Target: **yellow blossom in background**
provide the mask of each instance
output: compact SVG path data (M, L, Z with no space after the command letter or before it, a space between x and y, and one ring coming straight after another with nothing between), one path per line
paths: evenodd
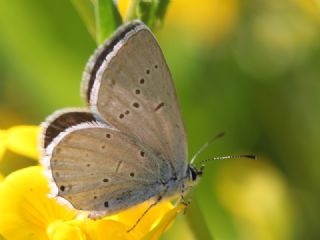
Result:
M279 240L292 239L293 213L293 207L288 185L279 171L262 159L254 161L246 160L235 162L226 163L222 168L217 185L218 195L222 203L230 212L234 218L237 227L242 237L239 239Z
M137 220L150 203L144 203L115 215L104 218L96 221L86 218L84 214L77 215L76 211L59 204L56 200L47 196L49 192L48 182L43 174L43 168L39 166L35 166L16 171L8 176L0 186L0 210L1 214L0 221L0 234L9 240L28 239L32 240L43 239L57 240L68 239L82 240L89 239L122 239L126 240L137 239L153 240L158 239L173 221L177 213L183 209L183 206L173 207L170 202L163 202L153 207L132 232L127 233L127 231Z
M236 25L240 9L240 4L239 0L205 0L199 1L193 0L189 1L179 0L170 1L170 3L165 20L167 24L176 25L185 30L192 35L198 36L201 39L216 41L219 40L228 34Z
M38 160L39 157L37 141L39 130L39 126L15 126L5 130L0 130L0 160L5 152L5 150L9 150L18 154L34 159Z
M278 77L299 64L305 59L314 55L314 48L317 48L319 36L319 24L314 18L310 17L311 13L305 10L310 8L315 11L314 15L319 15L319 10L317 10L314 0L299 0L291 1L287 0L283 1L273 0L262 0L253 5L260 11L251 11L247 16L247 21L242 25L243 29L243 34L237 33L237 44L233 45L235 58L238 64L243 71L253 76L255 80L270 81L277 81L283 79Z
M166 25L169 25L177 27L192 37L202 40L215 42L221 39L233 30L237 22L240 11L240 0L204 0L200 1L192 0L188 1L182 0L172 0L169 4L166 16L164 20ZM118 2L120 13L124 17L126 13L130 0L119 0Z
M296 0L297 4L305 11L311 16L315 19L320 22L320 0Z

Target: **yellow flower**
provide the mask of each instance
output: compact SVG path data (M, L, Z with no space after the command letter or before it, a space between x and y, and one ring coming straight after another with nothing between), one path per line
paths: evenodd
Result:
M236 226L238 226L239 232L247 239L257 239L264 240L273 239L275 240L292 239L292 227L294 219L292 197L289 192L289 188L281 173L270 164L262 159L256 161L244 160L243 161L226 163L222 169L217 188L222 204L230 211L234 218Z
M170 1L166 18L166 23L177 25L183 29L187 29L191 36L196 36L202 39L215 41L221 39L231 31L236 25L240 10L240 2L237 0L205 0L199 1L193 0L189 1L181 0Z
M152 240L158 239L161 235L173 221L177 213L183 209L183 206L173 207L170 202L164 202L160 203L150 210L134 230L129 233L126 232L133 225L150 203L144 203L115 215L106 217L100 220L94 221L85 217L85 213L78 215L76 211L61 205L54 199L48 197L49 189L47 180L42 173L44 168L36 166L19 170L9 175L0 186L0 210L1 214L0 221L0 234L9 240L13 239L52 240L73 239L78 240L95 239L121 239L125 240L138 239Z
M315 19L319 21L320 21L320 0L295 0L297 3L304 11Z
M201 40L216 41L222 38L229 33L236 25L240 12L240 0L204 0L200 1L192 0L187 1L183 0L173 0L175 1L170 1L165 19L165 24L173 25L184 31L191 36L198 38ZM130 0L119 0L118 3L120 12L122 16L125 16Z
M0 160L5 152L6 148L7 149L18 154L34 159L38 159L39 155L37 145L37 138L39 130L39 126L25 126L21 125L23 126L18 126L12 127L7 130L0 130Z
M8 176L0 186L0 210L1 214L0 223L0 234L9 239L46 239L46 229L49 224L60 219L68 220L74 217L75 213L58 204L54 199L50 199L46 196L49 191L48 184L42 173L42 168L38 166L36 167L31 167L16 171Z

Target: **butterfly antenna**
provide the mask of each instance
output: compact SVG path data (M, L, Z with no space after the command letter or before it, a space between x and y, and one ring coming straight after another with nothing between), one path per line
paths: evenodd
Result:
M228 156L214 157L207 159L203 160L196 164L197 165L205 166L204 165L205 163L211 161L216 160L233 159L245 158L248 159L254 159L255 161L256 157L255 155L250 155L246 154L244 155L236 155Z
M192 158L190 162L191 166L195 160L199 155L200 154L213 142L218 139L224 136L225 134L225 132L222 132L218 134L211 139L202 146L196 153Z

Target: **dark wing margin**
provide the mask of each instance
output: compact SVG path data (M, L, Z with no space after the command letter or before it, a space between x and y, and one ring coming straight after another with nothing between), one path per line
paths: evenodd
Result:
M120 27L104 44L100 46L90 58L86 66L83 76L82 84L81 89L81 94L83 98L89 106L91 92L94 82L97 73L100 67L106 58L113 50L116 44L124 38L128 32L129 32L139 25L144 24L140 21L136 20L128 23Z
M44 149L62 132L68 128L84 122L95 122L97 121L93 114L87 110L83 109L66 109L55 112L47 118L47 120L41 125L40 140L40 148Z

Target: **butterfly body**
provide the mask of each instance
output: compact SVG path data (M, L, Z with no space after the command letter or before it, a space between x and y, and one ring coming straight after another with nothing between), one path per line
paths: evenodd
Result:
M52 114L43 125L41 136L42 140L43 163L47 170L47 174L52 183L52 194L60 198L77 209L90 211L93 218L118 212L150 199L157 201L174 196L184 191L187 185L196 181L201 172L188 164L186 136L171 75L159 45L148 28L141 21L133 21L119 28L113 36L105 44L98 48L88 62L83 76L82 89L82 95L89 107L81 109L68 109Z

